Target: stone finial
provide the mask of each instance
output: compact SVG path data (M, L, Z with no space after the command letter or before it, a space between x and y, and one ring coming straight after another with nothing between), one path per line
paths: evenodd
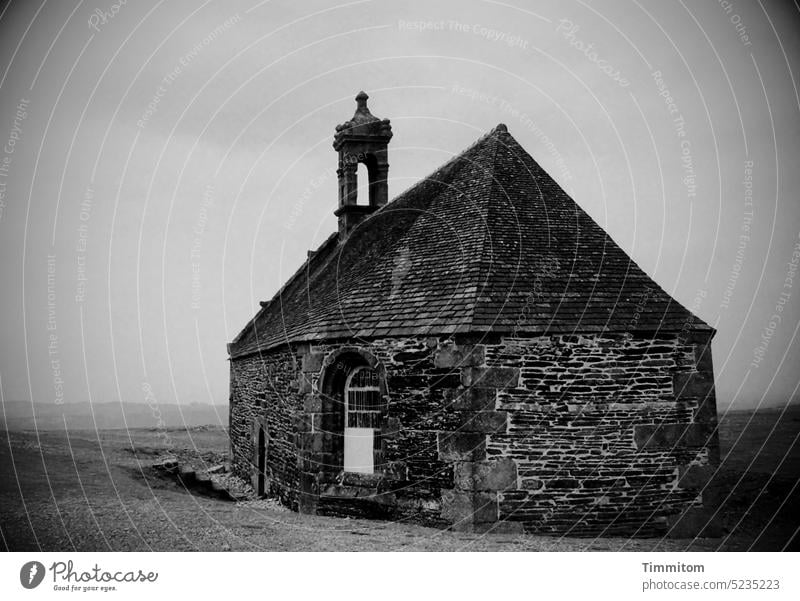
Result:
M341 140L346 136L371 136L384 137L388 141L392 135L390 121L387 119L381 119L373 115L367 106L368 94L361 90L355 97L357 107L352 118L344 123L336 126L336 134L334 140L334 148L338 150Z

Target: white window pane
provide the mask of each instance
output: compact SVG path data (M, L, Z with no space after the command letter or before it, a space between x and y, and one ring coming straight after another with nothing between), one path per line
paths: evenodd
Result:
M344 433L345 437L344 444L344 470L348 472L354 472L372 474L374 471L373 444L374 430L371 428L351 428L347 427Z

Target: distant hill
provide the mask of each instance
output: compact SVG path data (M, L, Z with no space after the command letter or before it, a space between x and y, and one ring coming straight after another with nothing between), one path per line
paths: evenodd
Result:
M67 403L59 405L51 403L33 403L21 401L11 401L3 404L0 416L0 429L13 430L64 430L66 424L68 429L158 428L163 427L170 428L188 426L215 425L228 426L228 406L193 403L189 404L165 404L151 405L144 403Z

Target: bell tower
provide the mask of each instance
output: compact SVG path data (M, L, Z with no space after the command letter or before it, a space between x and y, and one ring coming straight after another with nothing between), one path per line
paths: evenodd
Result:
M338 182L339 196L338 207L335 213L339 222L339 235L340 241L345 239L353 228L365 217L388 203L388 144L392 136L390 121L373 116L367 106L368 95L362 91L355 98L357 106L354 116L348 121L336 127L333 146L338 153ZM358 188L357 175L359 162L366 166L368 177L368 203L358 204Z

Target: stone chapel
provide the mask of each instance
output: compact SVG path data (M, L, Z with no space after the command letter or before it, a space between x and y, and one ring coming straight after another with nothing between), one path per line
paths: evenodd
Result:
M390 121L373 116L361 91L353 118L336 127L332 145L338 154L338 227L230 343L230 438L233 470L259 491L302 513L398 520L473 532L520 532L583 535L702 535L711 529L714 502L706 484L719 462L711 341L715 331L663 291L537 163L501 124L390 202L388 191ZM358 164L366 166L368 199L358 197Z

